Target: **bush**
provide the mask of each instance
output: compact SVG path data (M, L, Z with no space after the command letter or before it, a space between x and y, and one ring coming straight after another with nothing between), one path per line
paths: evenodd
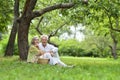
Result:
M61 55L74 56L81 56L82 54L83 52L84 54L84 50L80 48L80 42L77 41L73 39L72 40L62 41L62 42L59 47L59 54Z
M16 42L14 45L14 53L13 51L14 55L19 55L18 50L18 44Z
M6 39L5 35L4 37L1 41L0 39L0 55L4 55L5 52L8 39Z
M87 47L84 46L80 44L82 43L76 40L72 39L72 40L61 41L61 43L59 45L59 54L63 56L74 56L81 57L79 56L85 57L83 56L90 57L101 57L102 53L101 54L99 50L98 52L98 49L94 47L85 48Z
M2 40L0 40L0 55L4 55L5 53L6 48L8 41L8 36L5 35L5 37L4 35ZM17 43L15 41L14 50L13 51L14 55L18 55L18 50Z

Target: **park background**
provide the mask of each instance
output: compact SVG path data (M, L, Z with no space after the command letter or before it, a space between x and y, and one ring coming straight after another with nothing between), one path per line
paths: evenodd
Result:
M120 5L120 1L118 0L112 1L114 0L105 0L107 1L101 0L9 0L0 1L0 58L0 77L2 77L2 80L31 80L35 79L36 80L40 79L49 80L118 80L120 79L119 75L120 71L119 67L120 65L120 58L119 60L120 52L120 40L119 36L120 32ZM30 64L26 63L28 49L30 45L31 39L34 36L40 36L43 34L47 34L49 37L49 42L59 48L59 55L61 56L61 60L67 64L73 64L77 67L71 68L73 69L55 66L36 64Z

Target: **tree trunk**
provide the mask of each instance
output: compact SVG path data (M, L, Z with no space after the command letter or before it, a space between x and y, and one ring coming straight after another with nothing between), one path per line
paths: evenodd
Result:
M117 42L115 34L116 33L112 30L114 30L113 27L112 18L111 20L112 16L107 14L108 16L110 26L109 26L111 30L110 31L110 35L113 41L113 46L110 46L112 55L114 59L117 59L117 51L116 53L117 47ZM117 19L116 18L116 20L117 20Z
M17 19L19 16L19 0L15 0L14 7L14 20L13 25L9 39L8 43L6 47L6 50L4 56L13 56L14 46L16 35L18 27Z
M114 59L117 59L117 51L116 53L117 47L117 40L115 38L115 34L114 36L112 30L111 33L110 32L113 42L113 46L111 46L111 52Z
M7 46L6 45L6 50L4 56L13 56L14 46L16 36L18 25L16 21L15 21L12 28L9 40Z
M116 50L117 43L115 41L112 48L112 57L113 55L114 59L117 59L117 55Z
M28 51L29 46L28 45L28 35L30 23L31 20L29 18L23 17L25 18L21 18L19 25L18 32L18 46L20 57L20 59L25 60L27 59Z

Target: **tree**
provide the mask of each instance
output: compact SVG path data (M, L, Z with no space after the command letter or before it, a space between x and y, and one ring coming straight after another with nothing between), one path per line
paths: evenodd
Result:
M4 56L13 56L14 45L17 31L18 27L18 23L17 20L19 16L19 0L14 0L15 4L14 2L14 20L13 25L10 36L8 43L6 47L6 50Z
M20 16L18 20L17 18L18 25L19 23L18 32L18 46L20 57L20 59L25 60L27 59L28 49L29 48L28 43L28 37L29 29L31 21L32 20L37 17L39 17L46 13L51 11L54 10L64 8L70 8L75 5L73 4L75 3L64 3L56 4L52 6L50 6L43 8L42 9L37 11L38 10L34 10L35 8L35 7L37 0L26 0L23 11L21 17Z
M102 0L98 1L100 0L92 1L94 0L89 0L89 4L88 2L87 7L85 7L86 5L82 8L80 9L76 9L74 14L76 18L73 17L73 20L74 18L77 22L78 20L80 21L86 26L88 26L85 28L90 28L92 29L94 34L99 36L100 35L105 36L103 37L109 36L110 38L108 39L112 42L108 44L110 44L110 46L111 52L113 56L113 58L115 58L116 60L117 56L117 50L116 52L117 48L118 40L119 39L116 34L117 34L117 31L118 33L120 28L119 25L119 20L120 12L119 14L120 2L118 0L114 1L109 0L107 1L108 0L104 1ZM77 16L78 15L80 16Z

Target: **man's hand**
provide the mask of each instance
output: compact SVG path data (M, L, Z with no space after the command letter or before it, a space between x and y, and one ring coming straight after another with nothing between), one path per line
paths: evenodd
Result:
M49 51L49 53L52 55L50 56L54 56L54 55L53 51Z

